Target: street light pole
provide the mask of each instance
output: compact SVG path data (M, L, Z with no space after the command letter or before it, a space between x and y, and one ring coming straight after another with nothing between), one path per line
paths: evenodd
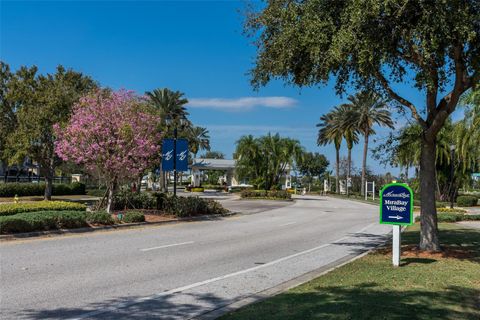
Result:
M173 163L174 179L174 196L176 196L177 178L176 161L177 163L177 127L175 124L174 131L174 147L173 151L174 155L173 154L174 159Z

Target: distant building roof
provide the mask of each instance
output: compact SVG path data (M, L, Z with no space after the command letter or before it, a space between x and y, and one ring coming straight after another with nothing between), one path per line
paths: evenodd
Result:
M233 169L235 168L236 160L220 159L196 158L198 159L193 159L193 162L191 166L192 169L209 169L226 170Z

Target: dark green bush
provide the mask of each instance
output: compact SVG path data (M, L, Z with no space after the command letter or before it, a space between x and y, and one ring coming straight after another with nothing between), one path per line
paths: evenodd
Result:
M110 214L105 211L95 211L93 212L88 212L86 216L86 221L91 224L95 224L108 225L114 224L114 220Z
M157 203L157 209L165 212L166 213L175 215L179 217L184 217L202 215L209 215L224 214L228 212L221 204L211 199L205 199L197 197L182 197L168 196L162 193L156 193Z
M141 193L132 192L129 190L120 190L114 197L114 210L135 209L152 209L156 208L156 198L151 193L147 192L139 192Z
M134 211L127 211L124 215L122 221L126 223L144 222L145 221L145 217L143 213L142 212Z
M85 211L87 207L83 204L73 202L59 201L40 201L36 202L12 203L0 204L0 216L4 216L13 215L20 213L26 212L45 211Z
M464 214L446 213L438 213L437 216L438 222L449 222L451 223L464 220ZM420 221L420 216L417 216L415 220L416 221Z
M28 212L10 216L0 216L0 233L7 233L26 232L48 230L66 228L75 228L88 226L86 219L86 213L78 211L46 211L42 212Z
M464 215L464 220L469 221L480 221L480 214L475 214L477 215Z
M22 196L40 196L44 195L45 185L44 183L2 183L0 186L0 197L14 197L15 195ZM52 193L54 195L81 195L85 194L85 184L76 182L69 184L53 184Z
M473 196L458 196L456 201L458 206L463 207L471 207L477 205L478 201L477 197Z
M288 191L280 190L268 190L270 191L262 190L243 190L241 193L241 198L256 198L277 199L282 199L286 200L291 199L291 195Z

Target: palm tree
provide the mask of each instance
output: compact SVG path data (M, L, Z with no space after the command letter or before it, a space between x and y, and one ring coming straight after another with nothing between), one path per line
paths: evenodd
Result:
M362 167L362 179L361 192L363 196L365 193L365 185L367 160L369 137L375 134L373 127L376 124L382 126L388 127L393 129L393 122L391 118L391 113L386 109L387 105L376 93L364 91L348 97L349 102L348 106L356 113L354 117L356 124L356 128L361 132L364 137L364 145Z
M317 145L326 145L332 143L334 144L336 151L336 193L339 193L339 174L340 152L341 143L343 138L342 119L341 115L339 115L335 109L334 110L320 117L320 122L316 126L320 128L318 134Z
M172 133L170 132L175 128L181 127L182 131L191 126L190 121L186 118L189 114L186 110L185 105L189 102L184 96L184 94L178 91L173 91L167 88L153 90L153 92L146 92L146 95L150 103L158 112L161 118L161 122L160 125L164 131ZM162 169L161 162L160 163L160 187L162 191L166 191L166 176Z
M210 149L210 139L209 132L206 128L194 126L187 131L187 135L189 142L190 150L193 154L196 159L197 154L200 150L204 150L209 151Z
M351 175L351 165L352 161L351 158L351 154L353 146L359 142L358 135L359 131L355 124L356 118L356 114L349 105L343 104L334 109L336 116L340 117L339 124L340 128L343 132L343 137L346 142L348 151L347 162L347 183L346 190L347 198L349 195L348 180Z

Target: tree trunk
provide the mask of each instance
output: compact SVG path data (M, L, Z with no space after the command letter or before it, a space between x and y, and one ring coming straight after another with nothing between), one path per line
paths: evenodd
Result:
M45 183L44 200L51 200L52 195L53 183L54 173L55 175L54 168L54 159L51 159L48 164L48 165L45 166Z
M351 148L348 148L347 165L347 177L346 186L346 190L347 198L349 195L349 185L348 180L350 179L351 171Z
M436 144L435 137L432 141L423 136L422 140L420 166L420 184L421 206L421 216L420 249L430 251L440 251L440 247L438 235L437 216L435 199L436 181L436 165L435 167Z
M365 129L365 137L363 155L362 167L361 182L361 195L364 196L366 191L365 189L366 177L366 168L367 158L368 148L369 136L369 132L368 127L366 131Z
M340 159L339 148L336 148L336 193L338 194L340 193L339 174L340 170L339 167Z
M116 187L116 181L112 182L108 188L108 197L106 211L109 213L111 213L111 211L113 208L113 198Z
M142 174L138 176L137 179L137 185L136 192L138 195L141 191L141 187L143 176L143 174ZM148 183L147 181L147 185L148 187Z

